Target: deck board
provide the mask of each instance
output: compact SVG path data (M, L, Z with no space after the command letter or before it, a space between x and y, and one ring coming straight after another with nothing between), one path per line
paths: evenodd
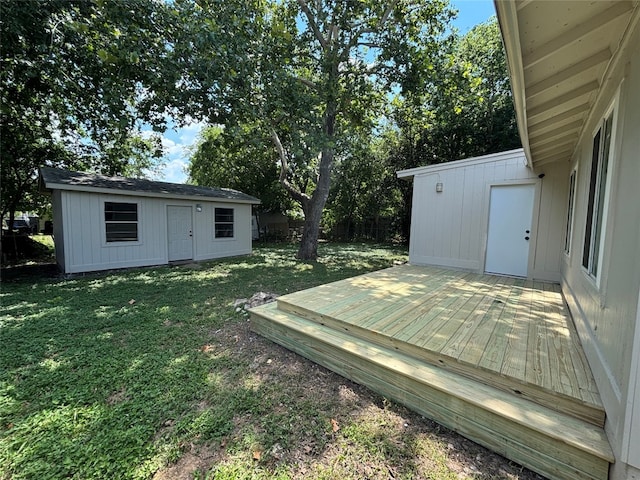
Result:
M428 364L402 352L378 346L342 330L332 328L281 310L278 305L272 304L252 309L252 327L255 331L300 354L413 409L512 459L550 478L569 480L580 478L592 480L603 480L607 478L609 463L614 460L603 428L535 404L521 397L507 394L484 383L481 378L470 379Z
M473 376L481 372L502 388L537 400L547 395L549 403L558 402L558 408L570 409L574 400L587 409L579 415L594 415L595 424L603 421L604 415L600 399L570 316L566 308L559 285L441 268L403 265L280 297L278 302L282 309L324 324L328 322L347 331L354 331L368 340L390 347L411 352L419 358L444 365L456 372Z

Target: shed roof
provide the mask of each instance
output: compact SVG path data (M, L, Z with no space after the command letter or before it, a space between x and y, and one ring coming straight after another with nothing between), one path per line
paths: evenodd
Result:
M524 157L524 152L522 148L464 159L423 166L402 170L396 172L399 179L412 180L414 176L431 173L440 172L447 170L494 162L509 160L520 157Z
M232 189L222 188L215 188L131 178L106 176L84 172L77 172L48 167L40 167L40 185L47 190L69 190L139 196L179 198L188 198L204 200L208 199L225 202L260 204L260 200L254 197Z

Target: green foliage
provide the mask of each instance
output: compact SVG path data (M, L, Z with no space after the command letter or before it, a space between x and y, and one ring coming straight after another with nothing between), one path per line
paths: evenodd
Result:
M266 211L287 212L292 206L291 199L282 188L278 180L278 168L276 156L271 147L270 138L257 128L246 124L229 128L209 127L202 131L199 141L190 158L189 169L190 181L197 185L212 186L222 186L235 189L257 197L261 200L260 210Z
M401 132L397 155L399 169L450 161L512 149L520 146L505 56L496 17L475 27L464 36L457 38L448 45L444 44L443 54L435 58L433 82L424 90L404 101L396 100L393 117Z
M239 348L233 335L247 321L233 310L234 299L248 297L257 291L290 292L389 266L396 260L406 259L406 252L379 247L325 245L322 260L312 265L293 259L293 246L259 248L252 256L206 263L201 269L169 267L114 273L66 280L30 279L2 284L0 314L0 478L26 479L91 478L150 478L157 469L180 457L189 444L212 444L227 438L229 456L244 452L248 460L239 467L220 465L216 478L233 469L252 470L251 448L257 444L267 453L276 443L286 448L307 440L321 447L329 440L326 426L335 406L307 397L306 384L293 373L286 389L276 382L264 382L254 374L254 346ZM263 479L278 471L265 464Z
M355 226L370 220L374 226L381 218L395 217L400 201L400 193L397 188L395 172L389 161L391 152L388 139L383 136L375 137L360 135L351 138L351 143L347 153L336 161L333 184L324 218L325 229L330 230L340 222L346 229L346 239L352 239L355 233Z
M0 81L2 85L1 98L1 180L3 186L0 219L8 214L12 217L16 210L36 210L43 199L36 194L36 171L38 166L47 165L92 170L107 174L140 174L142 170L151 166L160 153L158 139L142 138L137 121L142 118L158 126L162 124L165 107L157 102L150 102L144 91L157 86L158 66L166 56L167 45L163 39L171 24L163 4L147 0L122 1L8 0L1 2L0 23L2 39Z

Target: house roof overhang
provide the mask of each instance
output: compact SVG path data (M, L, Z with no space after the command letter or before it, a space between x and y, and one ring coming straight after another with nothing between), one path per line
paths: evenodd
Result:
M591 2L578 2L570 0L494 0L507 57L519 131L529 165L534 168L553 162L569 161L572 157L585 128L611 73L616 67L640 18L640 0L606 0Z

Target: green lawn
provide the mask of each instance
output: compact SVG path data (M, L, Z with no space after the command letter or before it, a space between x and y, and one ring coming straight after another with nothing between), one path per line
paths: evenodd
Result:
M26 277L2 285L0 312L0 480L43 479L338 479L342 480L377 479L535 479L533 474L423 418L252 333L246 316L233 307L234 300L262 291L282 294L390 266L406 259L406 250L366 245L321 245L318 263L305 263L294 259L295 246L259 246L251 256L192 265L96 274L67 280Z
M274 445L289 449L291 434L278 405L294 402L275 385L257 385L251 378L251 353L234 350L232 341L219 340L247 319L233 309L233 301L262 290L282 294L389 266L406 258L405 250L358 245L324 246L317 264L295 261L293 246L258 247L252 256L205 263L200 267L165 267L95 275L64 280L35 279L2 285L0 331L0 478L150 478L157 469L178 459L190 444L223 444L227 453L243 450L269 451ZM311 398L295 404L316 443L323 443L331 425L323 418L327 405L316 405ZM240 419L249 416L259 427L252 433L230 438ZM259 463L272 475L283 469L261 458Z

